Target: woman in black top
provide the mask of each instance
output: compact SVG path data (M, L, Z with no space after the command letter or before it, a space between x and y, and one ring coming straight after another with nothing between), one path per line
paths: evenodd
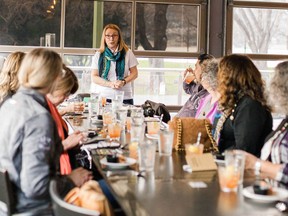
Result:
M218 89L221 95L219 102L219 109L223 112L217 124L216 129L215 138L218 143L220 153L228 149L241 149L259 157L261 149L264 144L265 137L272 131L272 117L270 112L270 108L267 104L264 95L264 84L259 71L248 56L234 54L223 57L219 64L218 81L219 82Z

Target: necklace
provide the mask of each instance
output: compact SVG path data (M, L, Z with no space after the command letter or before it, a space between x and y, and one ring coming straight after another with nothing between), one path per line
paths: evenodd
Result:
M232 122L234 119L234 115L233 115L237 106L237 102L236 104L235 102L234 107L231 112L230 119Z

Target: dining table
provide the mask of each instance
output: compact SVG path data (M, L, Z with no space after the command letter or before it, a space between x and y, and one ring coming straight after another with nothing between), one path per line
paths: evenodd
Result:
M219 185L218 175L217 170L191 172L183 168L187 165L185 157L185 151L173 151L171 156L163 156L156 152L154 170L149 172L139 171L139 165L137 160L133 163L124 165L120 167L116 167L108 163L102 163L106 156L105 152L111 152L113 149L94 148L89 150L92 156L93 162L106 183L112 194L119 204L123 211L121 215L134 216L188 216L192 215L199 216L223 216L227 215L232 216L255 216L259 215L272 216L286 215L274 207L277 200L269 200L264 199L244 196L244 192L249 187L251 188L255 180L254 172L250 170L245 170L243 184L239 185L236 192L222 192ZM93 124L87 115L77 120L70 116L66 119L72 128L79 130L94 130L102 126ZM130 153L128 148L130 141L128 132L125 132L126 138L118 150L122 154L129 157ZM157 143L157 140L152 141ZM221 164L221 161L216 162Z

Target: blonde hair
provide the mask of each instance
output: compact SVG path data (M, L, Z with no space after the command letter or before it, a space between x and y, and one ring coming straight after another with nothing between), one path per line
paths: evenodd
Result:
M23 61L19 70L19 74L18 76L20 85L29 88L40 90L44 90L44 94L51 92L53 86L57 78L62 71L62 61L60 55L55 52L54 51L42 48L37 48L28 53L25 57Z
M0 77L0 104L4 99L4 98L8 96L9 94L13 94L17 91L19 87L18 76L19 69L22 61L23 61L25 54L24 52L16 52L9 54L3 65L2 72L1 70Z
M107 44L105 42L105 38L106 30L108 29L112 29L117 31L118 33L118 43L119 47L118 50L120 53L123 49L127 52L129 48L128 47L123 39L120 28L117 25L113 24L109 24L105 26L102 33L101 42L99 50L100 53L102 53L104 52L106 47L107 47Z
M274 75L271 80L268 95L268 100L271 105L275 109L273 110L282 114L288 115L288 103L287 99L288 91L288 61L283 61L285 62L280 63L276 66Z
M72 70L65 65L63 63L63 72L62 77L58 78L54 88L53 87L53 91L60 91L64 94L75 94L79 87L78 80L76 76Z

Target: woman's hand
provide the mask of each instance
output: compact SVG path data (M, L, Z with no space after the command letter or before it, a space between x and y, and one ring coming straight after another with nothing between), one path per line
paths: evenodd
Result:
M81 167L79 168L78 168L72 171L68 176L73 182L77 187L81 187L84 183L92 179L93 179L93 177L92 172L89 171Z
M124 86L124 82L121 80L116 80L115 82L114 80L114 85L115 89L118 89Z
M255 165L255 164L258 159L257 157L249 153L245 152L245 159L246 157L245 162L245 169L254 169Z
M79 131L76 131L70 135L64 140L62 142L63 148L64 146L64 151L65 151L74 147L78 145L85 137L85 135Z

